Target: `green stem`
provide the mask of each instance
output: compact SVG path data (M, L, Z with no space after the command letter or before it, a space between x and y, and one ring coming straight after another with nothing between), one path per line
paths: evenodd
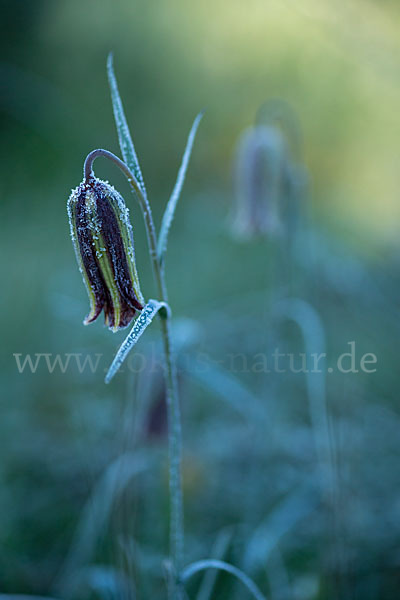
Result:
M173 589L169 591L176 600L180 600L183 596L183 588L178 576L183 566L184 540L183 507L182 476L182 442L180 409L175 364L172 351L170 329L170 318L169 311L161 317L161 327L165 358L165 368L168 416L169 466L170 510L170 550L173 574ZM84 177L87 182L93 175L92 167L94 160L100 156L108 158L123 172L134 191L142 210L146 227L149 249L159 300L168 304L168 299L164 271L159 261L157 253L157 236L149 202L142 192L137 180L125 163L114 154L104 149L96 149L87 156L84 166Z

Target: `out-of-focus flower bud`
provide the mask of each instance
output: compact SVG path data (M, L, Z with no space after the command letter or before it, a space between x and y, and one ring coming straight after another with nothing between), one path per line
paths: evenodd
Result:
M238 144L235 165L235 179L236 207L233 226L234 232L242 237L250 237L258 235L278 234L280 227L279 215L280 209L279 205L284 185L284 174L287 157L285 139L276 127L259 125L248 129L242 134Z
M68 212L72 239L79 267L87 289L90 301L90 312L84 321L84 325L94 321L104 308L105 324L113 331L126 327L132 321L137 310L142 310L144 303L139 284L135 261L132 226L129 220L129 212L121 195L108 183L91 176L72 191L68 201Z

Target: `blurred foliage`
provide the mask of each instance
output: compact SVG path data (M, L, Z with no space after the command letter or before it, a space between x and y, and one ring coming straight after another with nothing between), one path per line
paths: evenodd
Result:
M80 182L84 155L97 146L118 152L105 69L106 54L113 49L117 76L157 223L173 184L189 127L198 109L206 108L170 241L166 265L174 318L184 422L187 558L197 560L214 552L246 569L271 598L394 598L399 585L399 516L398 297L400 286L397 242L398 187L400 5L394 1L353 0L337 6L327 0L266 0L168 1L2 0L2 80L5 88L0 100L3 151L0 207L2 290L0 517L0 592L51 594L67 598L127 596L165 598L163 561L167 553L168 488L167 483L164 396L157 327L144 338L138 351L147 357L147 369L135 376L127 370L106 387L102 377L125 333L112 335L99 324L81 327L88 305L69 239L65 204L70 189ZM234 190L232 171L236 144L243 130L254 123L258 108L275 97L288 105L299 125L300 145L291 158L306 171L308 183L295 236L289 242L261 238L239 243L230 230ZM335 453L335 497L328 498L321 481L304 374L259 373L245 368L259 352L304 352L298 325L277 320L273 307L288 294L306 300L321 318L329 359L335 360L355 339L358 357L370 351L378 357L377 373L326 374L326 398ZM101 353L100 374L75 369L18 373L13 353ZM142 221L121 174L99 159L95 172L111 181L130 201L141 287L148 298L155 296ZM245 592L226 575L217 575L215 598L244 598ZM99 527L85 525L91 501ZM187 587L194 599L202 581L200 574ZM131 472L125 473L125 456L135 457ZM86 531L84 548L77 532Z

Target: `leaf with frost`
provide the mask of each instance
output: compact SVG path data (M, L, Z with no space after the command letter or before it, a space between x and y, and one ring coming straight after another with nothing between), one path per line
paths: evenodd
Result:
M185 177L194 141L198 127L204 112L202 111L197 116L194 121L190 131L175 185L165 210L162 221L158 243L157 253L161 264L165 253L167 245L169 229L173 220L178 200L181 192Z
M121 345L105 377L105 382L109 383L121 366L126 357L132 348L138 341L157 313L162 309L169 311L168 305L164 302L160 302L156 300L149 300L136 320L130 332Z
M123 107L118 88L113 66L113 56L110 52L107 62L107 70L114 114L121 151L125 162L134 175L145 198L147 197L143 176L141 170L134 146L129 130Z

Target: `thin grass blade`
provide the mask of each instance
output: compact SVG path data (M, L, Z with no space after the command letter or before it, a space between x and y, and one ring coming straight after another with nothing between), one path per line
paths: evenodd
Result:
M155 315L162 309L169 310L168 304L154 300L149 300L136 320L130 332L121 345L105 377L105 383L109 383L121 366L126 357L135 344L136 344L146 329L151 323Z
M213 558L219 560L223 559L231 542L233 533L231 528L220 531L213 547L212 552ZM217 570L210 569L206 571L200 588L196 600L211 600L213 590L217 576Z
M114 116L118 134L119 142L123 158L125 162L134 175L138 182L141 190L145 198L147 197L144 181L139 163L131 136L129 130L123 107L118 88L113 66L113 56L110 52L107 62L107 69L112 101Z
M306 518L317 508L319 499L307 482L302 488L297 490L286 496L268 516L258 526L248 541L244 556L243 565L246 570L251 573L257 572L258 569L263 569L268 562L271 554L275 548L279 545L280 540L294 528L302 519Z
M164 257L167 245L169 232L174 216L176 208L181 192L184 181L196 134L198 127L204 113L202 110L196 117L190 131L175 185L165 210L162 221L158 244L158 257L161 263Z
M230 573L240 580L256 600L266 600L266 597L261 592L256 584L242 571L229 563L220 560L206 559L192 563L185 568L181 574L181 580L184 582L191 578L192 576L200 571L207 569L218 569Z
M331 430L326 390L326 373L321 369L315 368L305 371L308 400L321 478L321 484L330 501L334 498L337 485L337 476L335 468L336 458L335 440ZM274 308L274 316L294 321L301 331L307 356L326 356L326 337L324 325L319 314L311 304L299 298L287 298L280 301Z

